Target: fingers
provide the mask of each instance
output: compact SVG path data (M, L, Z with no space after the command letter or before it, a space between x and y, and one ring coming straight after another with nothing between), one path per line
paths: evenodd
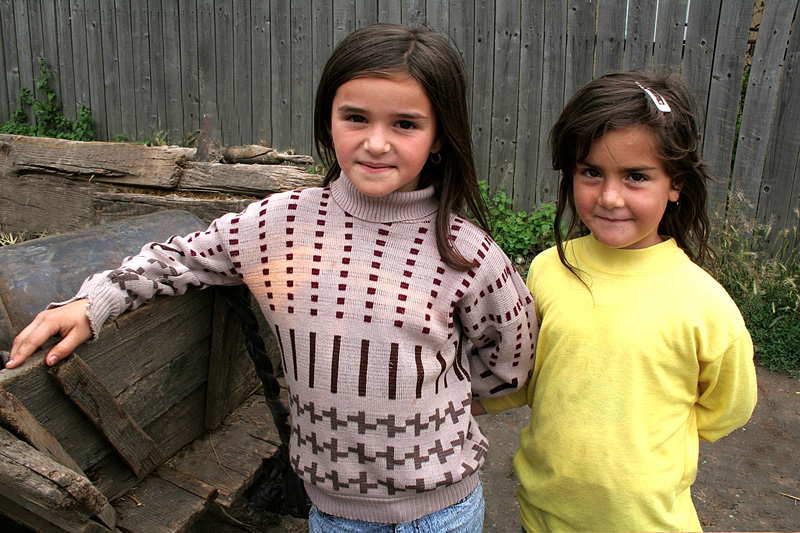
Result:
M50 349L46 358L46 363L51 366L60 360L68 356L77 347L91 337L91 327L86 312L88 304L86 300L79 300L64 306L41 312L36 317L31 323L18 334L13 343L7 368L13 368L19 366L26 360L51 337L57 334L61 336L62 340Z

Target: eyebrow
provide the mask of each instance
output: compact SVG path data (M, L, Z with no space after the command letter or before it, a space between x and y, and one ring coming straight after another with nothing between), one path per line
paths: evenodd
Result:
M655 166L640 166L638 167L632 167L622 168L626 172L638 172L656 170L659 168ZM582 164L594 168L599 168L599 166L592 163L586 160L578 159L576 164Z
M368 111L365 109L356 106L346 105L346 104L337 108L336 111L340 113L349 113L366 114ZM424 114L420 113L396 113L396 116L402 118L406 119L425 120L429 119L430 117Z

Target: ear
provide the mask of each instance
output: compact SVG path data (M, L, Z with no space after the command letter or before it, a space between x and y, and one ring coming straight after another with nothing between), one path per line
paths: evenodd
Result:
M669 193L669 201L674 202L678 202L683 184L679 184L673 183L671 189Z
M437 137L437 138L432 145L430 151L431 154L436 153L438 153L441 149L444 143L443 139L440 138L442 137Z

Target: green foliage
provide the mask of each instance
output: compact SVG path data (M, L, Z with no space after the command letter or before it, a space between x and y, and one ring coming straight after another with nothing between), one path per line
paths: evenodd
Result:
M554 245L554 228L555 206L551 204L541 204L531 211L514 211L513 202L502 189L496 192L490 192L487 182L480 182L482 196L489 212L490 233L492 237L508 256L520 266L526 269L533 256L545 249Z
M779 235L772 235L771 225L759 224L750 214L755 210L738 191L732 197L725 217L717 216L712 220L712 233L716 236L717 262L711 272L733 297L742 312L755 345L755 357L758 363L772 370L789 372L800 376L800 258L800 240L797 226ZM797 219L800 224L800 212L796 212Z
M90 111L85 105L81 106L77 119L73 121L62 115L63 107L50 84L51 74L44 59L40 57L40 70L39 77L36 82L37 98L26 88L20 88L20 107L12 113L10 120L0 127L0 133L45 137L51 137L84 141L90 141L94 139L93 128L95 124ZM35 120L34 124L30 124L28 115L24 109L29 106L33 112Z
M181 140L175 141L169 137L169 133L164 130L158 130L152 129L150 135L142 139L137 139L128 135L118 134L114 135L114 142L129 143L144 145L149 147L156 146L169 146L192 147L196 147L197 145L200 131L186 132Z

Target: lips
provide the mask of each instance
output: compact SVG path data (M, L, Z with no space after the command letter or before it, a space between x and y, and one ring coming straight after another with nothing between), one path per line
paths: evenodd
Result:
M368 171L380 171L389 169L394 168L393 165L383 163L379 163L364 161L362 161L357 164Z

